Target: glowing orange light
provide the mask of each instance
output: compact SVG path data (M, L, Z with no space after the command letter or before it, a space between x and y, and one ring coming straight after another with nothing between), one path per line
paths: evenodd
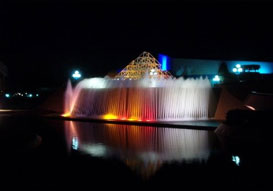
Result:
M122 117L121 120L126 120L127 118L126 117Z
M68 112L61 115L63 117L70 117L71 116L70 112Z
M111 114L107 114L103 116L103 119L112 120L117 119L119 118L115 115Z

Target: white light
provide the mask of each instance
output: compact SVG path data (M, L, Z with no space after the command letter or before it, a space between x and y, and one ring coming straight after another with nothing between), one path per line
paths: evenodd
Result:
M77 69L72 75L72 76L74 79L78 79L81 78L81 75Z
M81 74L77 74L75 73L71 76L74 78L80 78L81 76Z
M232 160L238 167L240 164L240 160L239 156L232 156Z
M220 81L220 77L218 75L214 75L216 76L213 78L213 81L218 82Z
M157 75L157 73L155 69L151 69L150 75Z
M72 140L72 147L75 151L76 150L78 149L78 145L79 145L77 137L73 137Z
M244 70L242 68L238 68L238 72L242 72Z
M233 68L232 72L233 70L233 72L237 72L237 68Z
M240 64L236 64L236 68L241 68L241 65Z
M7 98L11 97L10 96L10 94L6 93L5 96Z

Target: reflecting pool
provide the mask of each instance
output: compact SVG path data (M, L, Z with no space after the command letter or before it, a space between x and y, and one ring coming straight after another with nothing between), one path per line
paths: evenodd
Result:
M66 121L65 124L65 132L68 149L73 152L74 150L88 154L93 157L97 157L109 159L117 159L122 161L137 173L144 177L148 177L156 172L163 164L173 162L189 162L193 161L198 162L206 162L210 154L213 145L210 140L213 135L213 132L201 130L170 128L166 128L146 126L127 125L119 124L93 123Z

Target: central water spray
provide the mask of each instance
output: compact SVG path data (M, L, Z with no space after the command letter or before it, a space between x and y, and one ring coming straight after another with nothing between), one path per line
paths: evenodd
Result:
M65 111L67 115L78 117L86 117L113 120L146 121L157 121L186 120L207 119L208 115L211 86L210 81L206 78L188 79L180 78L176 79L171 77L169 73L160 70L158 62L154 65L155 58L143 55L140 60L139 57L125 68L113 79L108 77L102 78L95 78L85 79L78 83L75 88L72 88L71 83L68 83L65 95ZM140 67L140 71L135 71L136 67ZM143 64L141 67L137 64Z

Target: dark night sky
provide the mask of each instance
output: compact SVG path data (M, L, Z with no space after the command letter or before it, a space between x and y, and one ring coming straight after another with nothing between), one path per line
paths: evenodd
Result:
M86 77L95 76L105 76L108 72L119 70L140 54L143 50L149 51L156 56L160 53L167 54L172 57L252 60L273 60L273 53L272 6L266 3L260 4L243 2L237 3L185 3L165 2L157 3L153 2L147 3L128 3L120 2L116 4L107 2L99 3L89 3L92 1L82 1L78 3L66 3L50 1L28 1L24 3L16 3L4 4L0 6L0 61L7 65L9 72L8 82L10 87L25 88L59 86L65 82L74 68L79 68Z

